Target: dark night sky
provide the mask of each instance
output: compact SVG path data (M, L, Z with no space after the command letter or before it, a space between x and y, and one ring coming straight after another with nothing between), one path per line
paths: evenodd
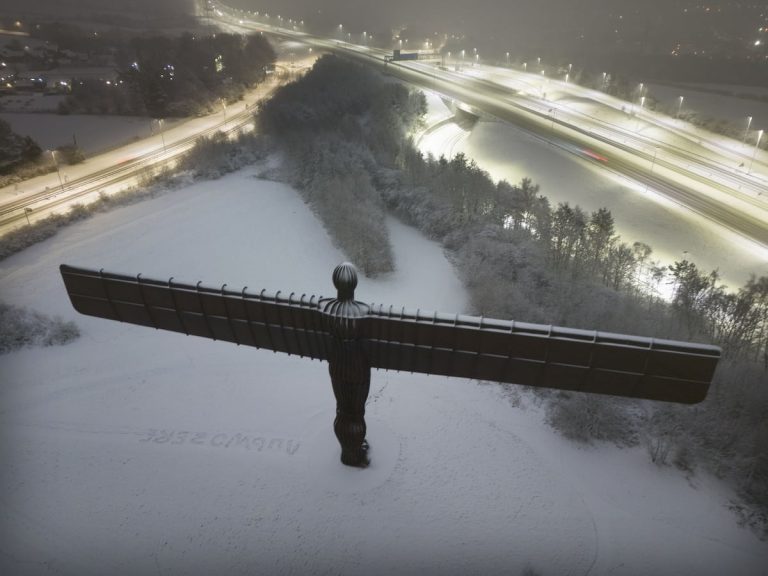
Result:
M541 56L574 57L607 54L614 50L667 54L679 42L693 42L698 46L709 47L715 40L742 43L754 38L760 10L737 0L719 0L712 6L723 7L723 12L703 12L700 0L422 0L415 2L411 0L221 0L230 5L307 21L316 33L330 33L341 22L349 32L360 34L363 30L388 38L393 29L409 27L408 38L422 42L431 33L463 34L467 37L461 47L476 47L488 56L491 49L497 57L508 50L522 58ZM161 27L175 15L187 12L195 0L1 0L0 14L18 10L27 15L71 15L87 17L90 12L120 12L140 21L153 19Z

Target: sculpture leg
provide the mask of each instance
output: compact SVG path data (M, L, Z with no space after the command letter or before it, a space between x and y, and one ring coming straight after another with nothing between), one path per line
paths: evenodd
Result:
M334 423L334 432L342 448L341 459L343 464L351 466L365 468L370 462L367 454L368 446L365 440L366 431L365 414L365 404L368 396L370 385L370 368L364 365L350 366L350 362L330 362L329 369L333 389L337 404L336 417Z

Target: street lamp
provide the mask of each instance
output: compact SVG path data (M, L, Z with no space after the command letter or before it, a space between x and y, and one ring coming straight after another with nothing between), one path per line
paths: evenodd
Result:
M638 110L638 114L636 116L637 123L636 124L636 130L638 130L639 131L641 119L641 117L639 113L643 108L645 100L645 96L641 96L640 99L640 110Z
M163 128L164 123L164 119L158 119L157 121L158 123L160 135L164 154L166 151L166 144L165 144Z
M758 136L750 163L750 166L748 172L748 174L750 174L755 157L764 131L759 129Z
M523 65L524 72L527 72L527 62L524 62Z
M752 116L749 116L748 119L746 128L744 134L742 142L745 143L746 139L752 120Z
M60 184L61 189L62 193L64 191L64 187L60 171L59 165L56 158L56 152L55 150L51 150L51 154L57 173Z
M681 112L681 108L684 100L684 96L681 95L679 98L679 104L677 113L676 118L679 118L679 116Z
M652 162L650 170L649 178L652 177L659 148L658 146L654 148L654 152L652 160ZM649 184L647 180L646 182L646 186L645 191L647 193L649 188Z

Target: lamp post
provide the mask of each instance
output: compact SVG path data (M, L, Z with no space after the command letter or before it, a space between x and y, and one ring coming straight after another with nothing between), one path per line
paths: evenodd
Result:
M752 157L750 163L748 174L750 174L757 151L764 131L761 129L758 133L758 138L757 138Z
M650 170L649 177L652 177L654 170L656 160L658 151L659 150L658 146L654 148L654 152L653 156ZM645 191L647 193L649 188L649 184L647 181Z
M747 121L748 119L747 124L742 141L744 144L752 121L752 116L748 116Z
M636 126L636 130L638 130L639 132L640 124L641 120L639 112L643 109L645 98L646 97L642 96L640 98L640 110L638 110L638 114L636 116L637 123Z
M681 112L681 108L684 100L684 96L681 95L679 98L679 102L678 109L676 117L676 119L680 117L679 116Z
M64 186L60 171L59 165L56 158L56 152L55 150L51 150L51 154L57 173L60 184L61 189L62 193L64 190Z
M159 119L157 120L163 148L163 151L165 154L166 150L166 144L165 144L163 128L164 123L164 119Z

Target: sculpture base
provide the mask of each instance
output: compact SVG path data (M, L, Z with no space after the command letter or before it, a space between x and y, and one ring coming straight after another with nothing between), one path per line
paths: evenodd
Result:
M367 440L363 440L361 447L357 450L351 451L346 451L342 450L341 457L341 461L344 465L360 468L367 468L370 464L370 456L369 458L370 447Z

